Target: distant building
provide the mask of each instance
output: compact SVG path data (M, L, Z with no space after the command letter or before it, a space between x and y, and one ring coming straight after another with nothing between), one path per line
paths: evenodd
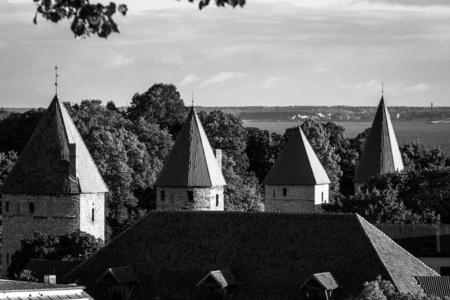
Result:
M199 210L224 210L224 201L223 190L226 183L221 171L221 165L222 155L221 150L217 150L213 151L200 121L194 108L192 108L180 133L155 183L157 198L157 209L180 210L178 209Z
M2 206L3 234L2 257L3 272L5 272L13 253L20 248L20 239L33 238L33 232L37 231L48 234L59 235L81 230L104 240L105 222L104 195L108 190L82 139L64 106L59 99L55 96L27 144L4 184Z
M320 211L322 203L329 203L329 187L330 181L326 172L304 134L299 126L293 132L288 142L269 172L263 182L265 189L265 211Z
M400 151L389 115L388 110L382 97L371 128L370 134L366 141L363 152L358 163L358 164L353 181L355 185L355 192L357 192L361 186L365 184L369 178L379 174L394 172L403 170L403 164Z
M302 295L313 283L311 279L334 279L315 291L332 295L337 299L345 299L360 292L363 282L373 280L379 275L388 280L401 292L415 294L423 291L414 278L441 279L439 275L397 244L375 227L356 214L294 213L279 213L169 211L152 211L67 275L65 280L86 286L86 291L97 300L106 299L103 286L97 283L110 268L128 267L134 270L136 283L129 299L202 299L206 288L222 299L230 299L230 294L236 299L313 299Z

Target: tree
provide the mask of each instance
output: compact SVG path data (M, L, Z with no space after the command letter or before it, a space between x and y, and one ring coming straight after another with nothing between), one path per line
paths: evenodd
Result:
M0 193L1 191L4 183L8 175L12 169L18 157L17 152L11 151L7 153L0 152Z
M12 113L0 121L0 152L5 152L14 151L20 154L27 143L44 114L46 109L32 109L23 113Z
M21 239L21 248L13 254L11 262L7 269L7 277L11 279L20 279L24 274L22 272L27 265L30 259L41 259L58 260L71 261L84 260L88 258L100 249L103 245L102 241L87 233L78 230L72 233L59 235L48 235L37 232L34 233L34 238L30 239Z
M436 167L440 166L445 167L450 167L450 158L440 147L436 147L430 150L426 146L422 144L418 141L414 141L409 143L405 143L400 149L402 154L404 163L407 170L411 171L415 170L420 172L421 170L432 167Z
M246 153L246 146L247 132L243 125L242 120L238 117L234 115L225 113L220 110L215 110L208 113L202 111L198 114L206 134L213 149L221 149L235 162L234 171L238 174L246 174L249 163Z
M274 147L274 144L277 145L277 141L282 137L275 133L270 134L267 130L263 130L254 127L250 127L246 128L247 132L247 140L246 153L249 160L249 164L248 171L253 172L258 179L260 183L262 182L270 170L274 163L276 154L275 152L278 147ZM278 135L278 139L276 139L275 144L272 140L274 135Z
M135 122L142 118L149 123L158 124L162 129L166 129L175 138L180 130L187 114L186 108L178 90L173 84L156 83L145 92L141 94L137 93L133 96L130 106L127 111L127 116L130 121Z
M100 3L92 4L87 0L33 0L37 6L36 14L33 20L34 24L37 24L37 16L40 15L49 21L56 23L63 19L67 19L71 21L71 30L74 34L76 38L83 38L92 34L97 34L99 37L106 38L113 32L119 33L119 29L112 17L117 11L125 16L129 8L124 4L117 5L113 2L106 6ZM224 7L226 3L234 7L239 6L243 7L245 4L245 0L215 0L216 5ZM199 0L199 10L209 5L210 0ZM191 3L195 0L189 0Z
M109 190L106 196L106 208L107 238L116 236L127 226L131 224L143 215L148 209L152 208L152 186L173 143L171 137L167 132L160 129L158 125L149 123L142 118L133 123L116 110L110 110L101 105L101 101L95 100L88 101L84 100L80 105L71 106L70 113Z
M434 212L429 212L425 211L421 213L415 213L410 209L408 209L402 200L398 198L398 191L390 187L382 190L379 190L375 188L347 197L342 197L333 203L331 204L324 204L323 209L328 212L351 213L357 213L373 224L387 223L390 224L412 224L425 223L432 224L439 223L439 217L435 216Z

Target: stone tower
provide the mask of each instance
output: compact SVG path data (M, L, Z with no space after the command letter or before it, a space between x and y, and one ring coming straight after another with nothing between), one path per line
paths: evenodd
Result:
M177 210L181 209L194 210L224 210L224 203L223 190L226 183L221 171L221 150L212 150L200 121L194 108L192 108L174 145L165 162L164 166L159 174L155 184L157 197L157 209Z
M326 172L304 134L299 126L294 131L288 142L269 172L263 182L265 186L265 211L320 211L322 203L329 203L329 187L330 181Z
M377 110L371 129L369 136L365 144L364 149L358 164L353 181L355 185L355 193L359 190L361 186L365 184L370 177L380 174L398 171L400 171L404 168L399 148L387 108L382 97Z
M104 240L104 195L108 190L82 139L64 106L56 95L38 125L4 184L2 205L3 231L2 263L4 273L14 251L20 248L20 240L24 238L32 238L35 231L55 235L66 234L78 230L84 231Z

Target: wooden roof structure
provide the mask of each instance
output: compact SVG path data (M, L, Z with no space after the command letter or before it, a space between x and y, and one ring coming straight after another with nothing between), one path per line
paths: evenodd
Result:
M204 130L195 109L192 107L190 112L176 141L172 148L156 181L154 186L167 187L202 187L221 186L226 185L226 183Z
M293 132L291 137L267 175L263 182L266 185L312 185L329 184L330 182L329 177L300 127L298 126Z
M366 183L369 178L381 174L400 171L404 168L401 155L388 110L383 97L382 97L379 104L370 132L369 136L365 144L364 149L359 161L353 180L354 183Z
M103 299L102 289L94 282L111 267L131 266L140 282L135 287L130 299L139 299L156 297L175 298L180 295L191 295L191 299L197 299L197 283L212 270L231 270L239 284L235 291L236 299L295 299L298 295L300 285L313 274L331 272L343 288L339 293L343 298L357 294L363 282L373 280L379 275L392 282L400 292L417 293L422 291L414 276L439 276L438 274L398 245L378 229L356 214L304 213L268 213L196 211L151 211L144 217L64 277L67 282L77 282L86 286L86 291L97 300Z
M65 107L55 95L47 110L7 178L2 190L3 194L72 194L109 192L91 156Z

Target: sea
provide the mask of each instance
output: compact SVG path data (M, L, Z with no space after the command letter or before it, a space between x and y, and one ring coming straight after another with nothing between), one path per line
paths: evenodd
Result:
M400 122L392 122L399 146L416 140L425 145L429 148L440 147L448 154L450 155L450 123L433 124L419 121L413 122L402 121ZM287 128L297 126L297 122L267 122L261 121L243 120L244 127L256 127L271 132L275 132L279 134L283 134ZM346 129L344 133L345 137L354 137L372 125L372 122L338 122L337 124L342 126Z

